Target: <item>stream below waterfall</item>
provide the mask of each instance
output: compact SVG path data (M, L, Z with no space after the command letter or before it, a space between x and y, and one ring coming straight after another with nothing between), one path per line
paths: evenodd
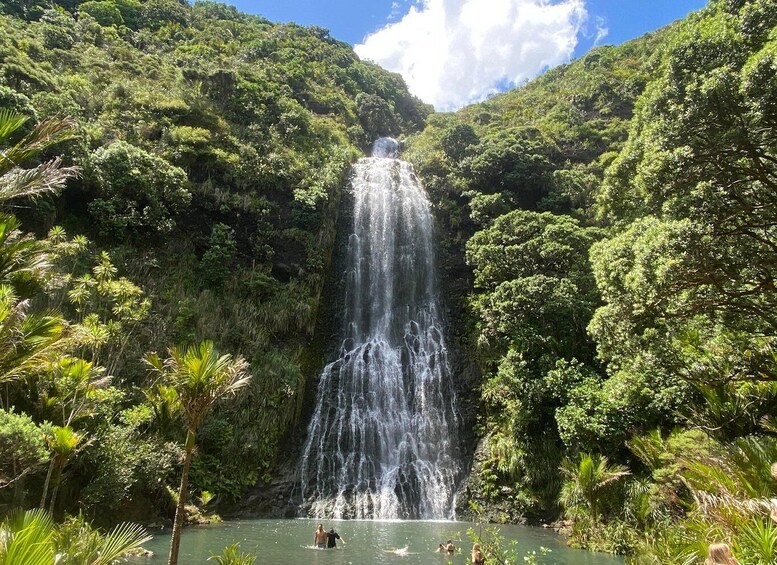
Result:
M317 521L305 519L268 520L235 521L183 529L179 565L204 564L208 557L221 551L226 546L239 542L241 551L257 554L257 564L318 565L414 565L420 564L443 565L464 565L468 563L472 544L466 531L474 525L466 522L428 521L324 521L325 528L334 527L347 543L334 550L318 550L310 548ZM499 529L506 542L516 540L520 564L527 552L535 551L539 554L541 546L551 549L549 555L537 558L540 565L609 565L624 564L622 558L605 554L587 552L566 547L563 538L546 529L503 524ZM166 563L170 540L168 532L156 533L154 539L143 546L155 553L153 558L138 558L132 563L157 564ZM445 543L450 538L459 550L452 556L433 553L439 543ZM407 552L393 553L389 550L406 548Z

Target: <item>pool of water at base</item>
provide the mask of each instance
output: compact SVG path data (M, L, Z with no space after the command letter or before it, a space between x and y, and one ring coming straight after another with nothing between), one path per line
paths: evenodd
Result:
M478 527L467 522L405 521L327 521L323 523L327 530L333 526L346 543L338 543L338 549L314 549L312 545L316 526L321 521L302 519L280 520L246 520L186 528L182 534L179 565L203 564L212 555L220 553L226 546L239 542L241 551L257 555L256 565L414 565L418 564L443 565L467 565L473 545L466 530ZM562 537L547 529L508 525L499 526L501 534L507 542L517 541L519 565L528 552L536 551L540 565L614 565L624 563L619 557L573 549L566 546ZM156 564L166 563L170 540L170 531L154 532L154 539L143 546L154 553L153 557L133 559L132 563ZM434 553L439 544L451 539L458 550L452 555ZM540 557L540 547L551 549L550 554Z

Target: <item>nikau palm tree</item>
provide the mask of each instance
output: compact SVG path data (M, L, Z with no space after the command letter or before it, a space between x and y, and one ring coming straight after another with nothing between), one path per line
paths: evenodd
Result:
M29 294L31 283L41 280L50 268L49 256L43 243L30 234L23 234L20 229L21 223L15 216L0 212L0 282L14 287L17 291Z
M52 452L52 457L47 475L44 484L40 508L44 508L51 479L54 475L54 487L51 498L49 511L53 514L57 495L62 477L62 472L67 463L79 450L79 446L83 447L82 442L84 438L68 426L63 427L57 426L53 426L51 435L47 438L47 442Z
M181 530L184 521L189 469L191 464L197 431L209 409L218 399L235 392L249 383L248 364L241 356L233 360L232 355L219 355L211 341L204 341L197 345L182 348L170 348L169 357L162 361L156 353L147 355L145 359L152 369L173 389L178 393L177 402L187 430L181 480L172 536L168 565L177 565Z
M0 383L15 380L34 370L60 350L64 338L65 321L54 312L28 313L29 303L24 300L25 288L31 280L38 279L49 266L44 248L35 239L21 234L18 219L5 213L0 213ZM74 136L74 121L67 119L49 119L40 123L18 142L13 142L12 137L26 122L28 118L7 110L0 110L0 207L18 197L32 197L60 190L69 179L79 175L77 167L62 167L59 157L30 168L23 168L23 163L51 146Z
M583 503L587 505L594 523L599 519L599 501L608 486L630 473L624 465L610 465L606 456L594 455L581 453L578 463L566 458L559 470L568 478L562 488L559 498L560 503L566 510L571 510Z

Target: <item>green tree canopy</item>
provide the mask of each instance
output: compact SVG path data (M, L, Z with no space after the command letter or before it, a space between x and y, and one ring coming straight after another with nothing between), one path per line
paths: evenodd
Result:
M140 236L171 231L175 225L175 219L191 202L186 173L181 169L156 156L126 142L119 141L95 151L91 159L92 175L99 196L88 206L104 232Z

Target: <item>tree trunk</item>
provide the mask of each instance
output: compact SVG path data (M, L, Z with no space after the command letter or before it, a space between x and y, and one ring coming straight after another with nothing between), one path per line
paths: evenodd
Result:
M45 509L45 502L47 497L49 485L55 463L55 458L52 458L47 474L44 484L43 489L42 496L40 504L40 509Z
M187 433L185 448L185 455L183 463L182 474L178 498L179 498L175 516L168 565L177 565L182 525L185 520L185 506L188 487L188 477L195 441L195 431L189 429Z
M50 507L49 512L52 517L54 516L54 512L55 504L58 492L61 485L62 477L62 467L58 467L57 470L56 480L54 482L54 486L52 490L52 494L50 502Z

